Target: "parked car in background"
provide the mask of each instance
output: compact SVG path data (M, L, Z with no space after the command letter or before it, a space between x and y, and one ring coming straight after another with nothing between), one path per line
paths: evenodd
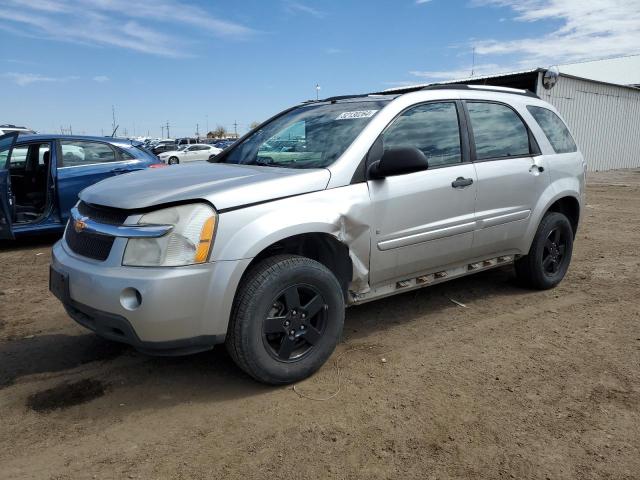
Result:
M222 150L212 145L204 144L194 144L192 145L184 145L182 149L178 149L161 153L158 157L164 162L170 165L207 160L213 155L214 156L221 152Z
M158 155L165 152L172 151L176 150L177 146L175 143L161 143L157 145L150 148L150 150L153 154Z
M177 138L175 142L177 146L184 145L198 144L202 142L199 142L197 138L191 137L184 137L182 138Z
M51 288L74 320L107 338L131 344L144 351L168 354L191 353L225 342L232 358L245 372L260 381L277 385L297 381L314 373L330 356L341 337L346 307L512 264L520 282L534 289L551 289L564 278L571 260L573 244L585 202L585 161L556 108L525 90L485 86L446 86L421 89L399 94L340 97L302 104L283 112L250 133L210 163L133 174L117 180L108 180L83 190L64 238L52 248ZM279 144L295 138L295 145Z
M223 149L227 148L232 145L236 142L236 139L228 139L224 140L217 141L213 144L218 148Z
M19 134L35 134L36 132L32 130L25 127L18 126L11 124L4 124L0 126L0 136L9 133L16 132Z
M28 234L61 232L69 217L69 211L77 201L78 193L84 188L105 178L151 167L165 166L154 155L124 139L54 135L19 135L15 132L0 136L0 239Z

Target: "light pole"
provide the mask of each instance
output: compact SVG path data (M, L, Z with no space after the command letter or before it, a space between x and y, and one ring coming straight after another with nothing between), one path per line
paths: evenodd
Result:
M316 84L315 89L316 87L316 100L319 100L319 92L321 88L319 85L320 84Z

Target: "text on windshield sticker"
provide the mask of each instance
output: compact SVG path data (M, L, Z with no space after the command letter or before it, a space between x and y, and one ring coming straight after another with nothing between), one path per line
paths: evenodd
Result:
M378 110L363 110L359 111L342 112L335 120L357 119L364 118L369 118L373 116Z

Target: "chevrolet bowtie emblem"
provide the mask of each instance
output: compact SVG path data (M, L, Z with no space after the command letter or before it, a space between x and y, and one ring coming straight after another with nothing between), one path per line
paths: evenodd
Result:
M87 226L85 220L87 220L87 217L84 217L80 219L76 219L74 222L74 229L77 233L81 233Z

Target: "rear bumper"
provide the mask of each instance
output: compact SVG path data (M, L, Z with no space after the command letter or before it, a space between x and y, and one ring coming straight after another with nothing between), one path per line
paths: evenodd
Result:
M69 315L78 323L106 338L126 343L144 351L174 355L204 350L224 340L235 293L243 272L251 260L224 261L181 267L160 268L126 267L121 265L119 249L115 244L110 256L105 262L93 261L69 251L62 239L53 246L51 268L66 278L64 292L56 292ZM140 302L135 306L128 302L125 293L133 289L139 293Z

